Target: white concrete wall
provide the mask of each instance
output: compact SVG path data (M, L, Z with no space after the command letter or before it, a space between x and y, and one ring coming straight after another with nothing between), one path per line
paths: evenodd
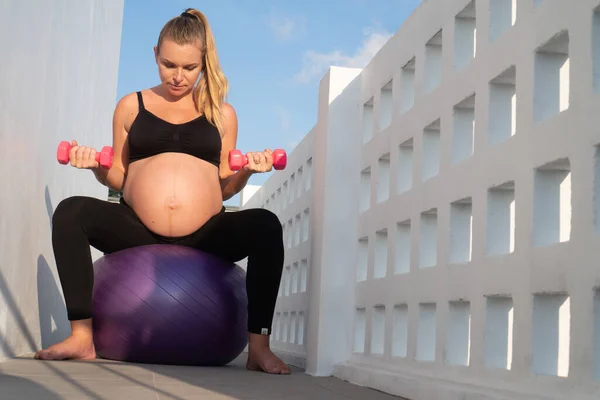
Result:
M98 183L91 172L60 165L56 160L57 145L62 140L76 139L81 143L99 147L112 143L112 113L115 105L123 7L123 0L79 0L75 1L39 0L29 1L10 0L0 2L0 44L3 50L3 61L0 65L0 178L2 185L0 200L0 360L36 350L60 340L67 333L69 328L51 246L51 217L54 209L63 198L77 194L107 199L107 189Z
M311 285L311 247L312 237L310 236L312 221L313 171L313 160L315 145L315 129L309 133L288 156L288 163L285 170L275 172L269 179L267 184L259 188L253 187L245 187L241 194L241 199L248 199L240 206L244 209L251 208L263 208L271 210L279 216L284 232L285 257L283 274L273 324L273 333L271 337L271 347L284 353L287 361L302 367L306 367L307 346L306 342L308 321L308 295Z
M331 69L320 84L318 122L305 140L315 144L308 153L306 144L290 155L290 163L303 163L312 156L314 168L312 197L288 211L275 208L284 224L300 209L311 205L310 249L302 248L310 264L309 288L302 302L286 295L278 300L277 311L288 312L308 303L308 331L303 361L309 374L334 376L412 399L600 399L600 197L600 146L600 0L427 0L417 9L355 80L348 77L353 71ZM296 167L274 174L244 207L262 206L290 175ZM287 249L286 265L298 258L297 248ZM279 351L292 352L290 345L275 343ZM343 131L345 148L339 151Z

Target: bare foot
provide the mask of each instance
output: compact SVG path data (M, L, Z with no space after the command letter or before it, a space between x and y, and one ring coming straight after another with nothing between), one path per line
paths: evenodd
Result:
M92 360L96 358L95 347L94 349L93 341L81 335L70 335L67 339L48 348L37 352L33 358L43 360L65 360L69 359L74 360Z
M272 374L282 374L287 375L291 373L290 368L282 361L268 348L260 350L249 351L248 359L246 366L248 370L260 371Z
M246 365L248 370L265 372L271 374L282 374L287 375L291 373L291 371L289 367L273 353L269 347L269 336L265 335L260 335L249 333L249 342L248 359Z
M91 318L84 320L71 321L71 328L72 332L70 336L63 341L53 345L46 349L38 351L34 357L35 359L46 360L64 360L68 359L77 360L92 360L96 358L95 348L93 343L92 324Z

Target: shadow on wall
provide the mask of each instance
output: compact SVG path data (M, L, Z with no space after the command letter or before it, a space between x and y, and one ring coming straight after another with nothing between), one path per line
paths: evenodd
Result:
M66 339L70 333L70 325L67 317L66 308L62 293L59 289L57 282L44 255L40 254L38 257L37 268L38 306L41 341L41 346L45 348ZM52 220L54 209L49 192L48 185L45 188L45 200L50 226L50 233L52 230Z
M38 258L38 271L37 275L38 293L38 305L40 329L41 341L41 346L45 348L66 339L70 333L70 326L65 309L65 305L64 301L53 274L44 256L40 254Z

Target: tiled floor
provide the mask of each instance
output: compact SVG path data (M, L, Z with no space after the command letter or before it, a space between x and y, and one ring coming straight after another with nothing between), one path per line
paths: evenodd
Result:
M4 400L113 399L133 400L142 399L163 400L204 399L227 400L281 399L338 400L395 400L399 398L366 388L355 386L334 378L314 378L295 368L289 376L275 376L246 370L244 353L228 367L210 368L128 364L99 359L91 362L50 362L34 360L30 355L0 363L0 399Z

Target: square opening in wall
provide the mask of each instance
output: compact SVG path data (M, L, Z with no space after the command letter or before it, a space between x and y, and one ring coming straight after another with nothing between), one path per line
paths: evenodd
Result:
M393 315L393 327L392 350L392 357L407 357L408 343L408 308L406 304L403 304L394 306Z
M568 158L564 158L549 163L535 169L533 226L534 230L533 240L535 246L546 246L570 240L571 226L571 182L570 163Z
M565 294L535 294L533 305L533 335L532 339L533 353L532 366L535 373L541 375L567 377L569 370L570 348L570 298Z
M470 303L465 301L449 302L449 319L448 330L446 338L446 347L445 351L446 359L446 363L452 365L468 366L470 359L470 336L471 318Z
M284 282L284 296L289 296L290 294L290 290L292 282L291 269L291 265L290 267L289 265L285 267L285 271L284 273L285 277Z
M414 57L404 65L401 70L400 77L400 84L401 84L399 96L400 97L399 104L399 110L401 114L405 113L413 107L415 99L415 57Z
M438 175L440 166L440 162L441 152L440 147L441 125L441 119L438 119L424 128L422 140L422 163L421 180L424 182Z
M593 68L593 88L596 93L600 92L600 6L594 10L592 20L592 46Z
M294 235L292 219L289 219L286 231L287 233L287 247L288 249L292 248L293 242L293 237Z
M369 242L368 237L364 237L358 240L358 257L356 278L358 282L367 281L368 266Z
M595 149L594 166L594 176L593 180L594 190L594 222L596 233L600 235L600 145L596 145Z
M471 261L472 253L472 198L465 198L451 204L450 246L449 263L467 263Z
M301 259L300 270L300 292L306 292L307 290L308 276L308 261L307 259L303 259L302 261Z
M297 214L295 218L294 227L295 225L294 236L294 246L298 246L300 244L301 228L301 214Z
M424 88L425 92L430 92L437 88L441 82L442 78L443 56L443 31L440 29L437 33L432 36L425 46L425 71Z
M296 180L295 173L292 173L290 177L289 191L288 193L289 197L288 202L290 205L293 204L296 197L295 195L296 189Z
M288 312L284 312L283 316L282 335L282 342L287 343L289 339L289 314Z
M296 312L292 312L291 314L290 323L290 337L289 342L293 344L297 343L296 342L297 322Z
M371 330L371 355L383 355L385 348L385 305L376 305L373 309L372 321Z
M516 66L511 66L490 81L489 86L489 120L487 137L489 145L493 145L504 141L515 135L516 131L516 118L517 108L516 85Z
M274 324L275 326L275 330L274 334L276 342L281 340L281 314L279 311L274 318L275 322Z
M421 213L420 220L419 255L419 268L427 268L437 266L438 230L438 224L437 220L438 218L437 209L434 209Z
M486 299L486 315L484 337L485 354L484 355L485 366L490 367L510 370L512 366L514 310L512 298L500 296L488 296Z
M490 0L489 10L490 8L489 22L489 37L491 42L492 42L499 38L513 26L515 25L517 17L517 0Z
M373 98L371 98L363 105L362 128L363 136L362 134L363 139L363 143L367 143L373 136L373 126L374 122L373 117Z
M298 329L297 344L300 345L304 345L304 341L305 323L305 317L303 312L299 312L298 323Z
M371 167L367 167L361 171L360 192L360 207L359 212L364 212L370 208L371 184Z
M454 122L453 126L454 130L453 135L452 158L452 163L457 164L467 159L473 155L474 149L475 123L475 94L472 94L459 103L454 106L453 111L453 118Z
M593 342L594 364L594 369L593 376L595 380L600 381L600 289L596 288L594 291L594 304L593 311L594 315Z
M476 55L476 7L475 0L473 0L455 16L455 22L454 53L454 66L457 71L465 67Z
M355 313L354 330L354 345L353 349L354 353L364 353L365 342L366 326L366 308L357 308Z
M417 341L416 358L417 361L426 362L431 362L435 361L436 355L436 305L432 303L423 303L419 305Z
M300 198L303 192L303 185L304 187L303 178L303 167L300 167L297 171L297 175L296 194L296 199Z
M570 98L570 71L569 44L569 35L567 31L561 31L541 46L535 50L534 102L534 121L537 123L543 121L568 109Z
M302 222L302 242L304 242L308 241L309 237L310 219L310 209L306 209L303 213Z
M388 234L387 229L383 229L376 232L375 244L374 265L374 278L376 279L385 277L387 275L388 253Z
M393 80L390 80L381 88L380 93L379 120L379 127L381 131L386 128L391 124L393 111Z
M513 253L515 245L515 185L513 181L509 181L500 185L490 188L487 194L486 251L487 256L493 256Z
M390 189L390 181L391 177L390 170L390 154L386 153L378 159L378 171L377 194L377 203L383 202L389 199Z
M291 294L295 294L298 293L298 287L299 271L299 267L298 262L294 262L292 268L291 289Z
M305 185L305 191L309 191L311 189L312 179L312 167L313 161L312 163L312 158L309 158L306 163Z
M410 272L411 252L411 223L409 219L396 224L396 239L394 273L397 274L405 274Z
M397 193L399 194L407 192L412 188L413 178L413 163L414 151L413 140L412 138L399 145L398 150L397 184Z
M288 184L287 180L283 183L282 198L282 210L285 210L287 206L288 194Z

